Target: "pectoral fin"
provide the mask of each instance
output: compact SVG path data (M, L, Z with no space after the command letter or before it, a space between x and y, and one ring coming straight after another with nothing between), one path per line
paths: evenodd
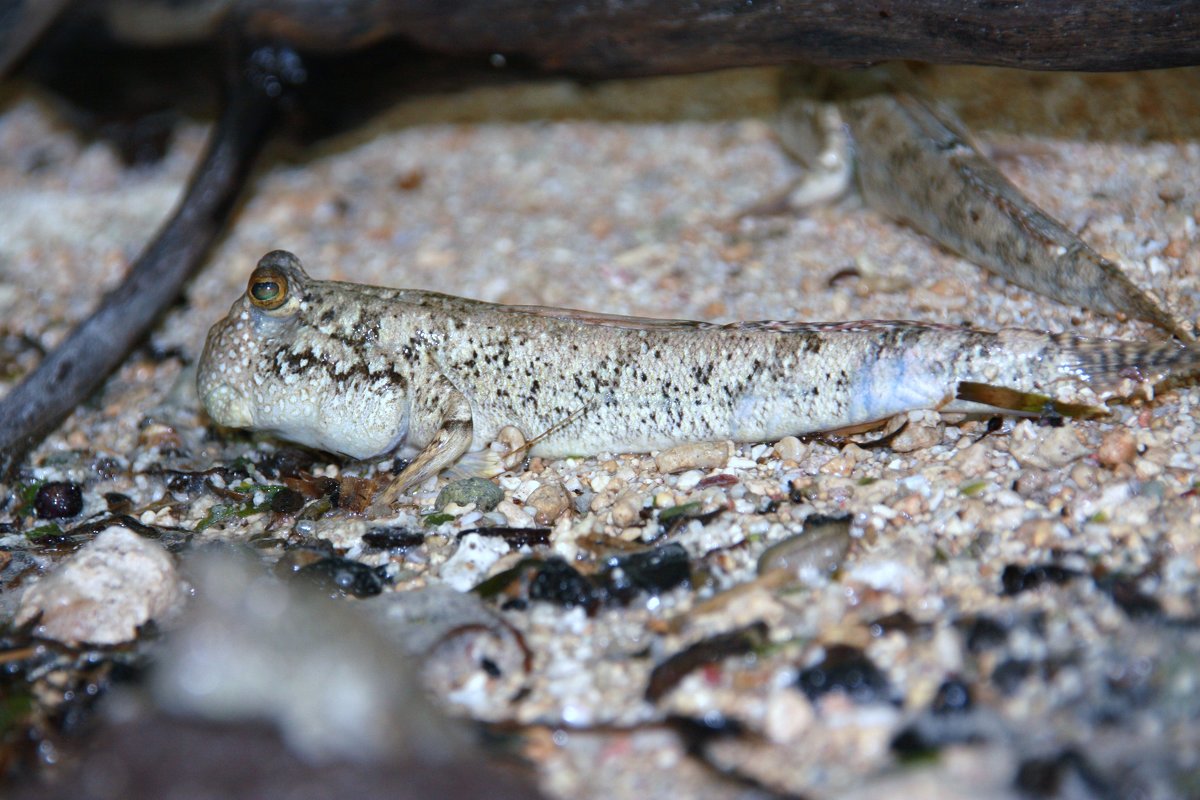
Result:
M954 402L942 408L943 411L973 410L965 405L972 404L1028 416L1039 416L1053 413L1064 417L1086 419L1108 415L1107 409L1091 405L1061 402L1042 394L1027 392L981 383L964 381L958 384Z
M440 425L432 440L396 477L376 501L390 506L403 492L456 463L468 451L473 439L473 424L470 405L465 396L456 389L450 388L445 392Z

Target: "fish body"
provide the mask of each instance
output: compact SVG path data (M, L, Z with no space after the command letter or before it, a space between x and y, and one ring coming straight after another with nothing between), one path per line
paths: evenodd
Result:
M312 280L292 254L277 250L261 259L245 294L211 330L199 366L199 393L212 419L221 425L266 431L292 441L358 458L416 452L425 478L494 440L503 426L517 426L528 438L542 435L530 452L546 457L655 450L686 442L714 440L759 441L868 423L916 409L983 411L989 404L1013 407L1006 398L1038 398L1033 403L1091 406L1200 366L1199 352L1179 342L1123 342L1014 330L991 332L913 322L877 321L824 324L772 321L723 324L624 317L542 307L498 305L429 292Z
M1079 305L1107 315L1123 315L1148 321L1186 342L1194 338L1190 330L1156 299L1135 285L1118 263L1106 258L1020 192L982 152L955 114L926 96L904 67L891 65L858 71L835 71L795 66L786 73L779 135L788 151L809 167L810 178L792 201L805 204L835 197L854 184L869 207L891 218L903 221L964 257L1015 284L1068 305Z

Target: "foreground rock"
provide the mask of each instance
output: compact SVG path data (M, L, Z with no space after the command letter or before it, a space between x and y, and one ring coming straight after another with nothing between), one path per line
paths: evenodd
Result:
M25 592L17 612L16 623L23 624L40 617L36 630L37 635L66 643L117 644L135 639L139 627L152 620L162 620L175 612L183 601L183 587L172 557L159 545L118 525L104 530L89 544Z

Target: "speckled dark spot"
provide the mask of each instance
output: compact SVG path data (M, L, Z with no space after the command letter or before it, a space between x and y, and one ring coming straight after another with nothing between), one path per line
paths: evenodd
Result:
M931 712L936 715L959 714L970 711L973 706L973 697L969 686L961 680L956 678L951 678L941 684L931 704Z
M679 586L687 585L690 579L689 558L686 550L679 543L672 543L649 551L610 558L603 580L604 588L611 598L626 604L641 591L656 595Z
M380 570L355 561L338 557L328 557L307 565L298 570L296 575L313 582L318 586L334 595L349 595L360 598L370 597L381 593L385 585L385 580Z
M1076 796L1078 791L1086 792L1077 796L1116 797L1112 787L1085 756L1074 748L1066 748L1054 756L1029 758L1022 762L1018 768L1014 786L1027 797L1040 798L1062 797L1061 790L1067 782L1080 784L1069 796ZM1073 774L1075 781L1067 781Z
M1032 663L1022 659L1008 659L997 665L992 673L991 680L996 687L1002 694L1009 696L1016 692L1019 687L1032 672Z
M967 623L965 634L965 643L968 651L976 654L1003 646L1007 639L1008 633L1007 629L994 619L985 615L979 615Z
M104 456L96 459L92 466L92 468L100 479L110 479L121 473L123 468L120 462L113 458Z
M857 703L865 703L888 700L889 684L886 676L860 649L836 645L829 648L820 663L802 670L797 680L797 687L813 701L832 691L841 691Z
M76 482L55 481L46 483L37 489L34 501L34 509L37 516L42 519L62 519L77 516L83 510L83 500L81 487Z
M368 547L381 549L405 551L419 547L424 544L426 537L424 533L403 528L385 527L370 530L363 534L362 541Z
M258 470L265 476L269 478L284 477L296 477L302 472L311 470L315 460L312 454L308 451L292 447L284 447L266 455L255 464Z
M541 564L530 583L529 592L529 599L546 601L565 607L581 606L587 608L596 604L595 590L589 581L562 558L554 557Z
M1034 589L1044 584L1062 584L1082 575L1078 571L1052 564L1043 564L1023 566L1014 564L1010 564L1005 567L1002 573L1001 580L1003 595L1014 596L1028 590Z
M289 488L283 488L276 492L272 497L270 503L270 507L273 512L284 514L294 514L302 509L305 503L305 498L298 492Z

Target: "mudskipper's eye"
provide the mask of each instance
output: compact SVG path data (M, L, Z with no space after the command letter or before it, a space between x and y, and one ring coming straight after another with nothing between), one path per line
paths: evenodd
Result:
M247 290L248 297L254 305L265 310L273 310L281 306L288 297L288 283L285 275L272 268L266 267L256 269L250 278Z

